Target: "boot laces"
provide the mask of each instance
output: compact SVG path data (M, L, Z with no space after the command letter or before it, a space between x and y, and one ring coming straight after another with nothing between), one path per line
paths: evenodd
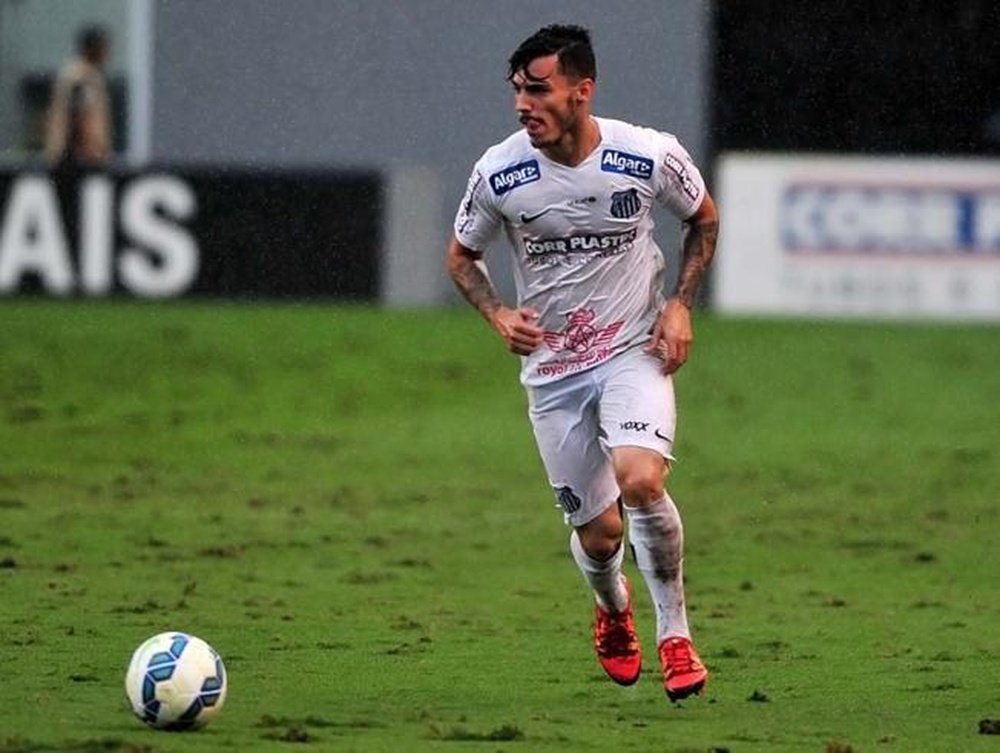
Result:
M685 641L668 639L664 644L663 655L664 663L672 673L685 674L693 671L701 666L690 646Z
M599 655L604 656L614 656L630 654L638 650L638 644L634 631L630 629L630 614L627 610L614 616L598 608L598 624L595 638L595 646Z

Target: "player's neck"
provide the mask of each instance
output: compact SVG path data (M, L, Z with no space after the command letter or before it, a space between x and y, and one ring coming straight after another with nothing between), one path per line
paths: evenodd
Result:
M579 128L565 133L558 143L541 149L544 155L552 161L572 167L579 165L596 149L601 140L600 129L595 119L588 115L582 122Z

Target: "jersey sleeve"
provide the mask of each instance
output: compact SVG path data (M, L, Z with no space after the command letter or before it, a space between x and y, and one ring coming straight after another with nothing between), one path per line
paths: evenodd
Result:
M498 233L502 223L502 216L493 201L493 197L483 173L482 166L477 164L471 174L466 191L455 218L454 230L457 240L465 247L481 252L485 250Z
M706 189L702 175L688 153L675 137L662 133L663 142L657 169L657 200L682 221L691 217L701 205Z

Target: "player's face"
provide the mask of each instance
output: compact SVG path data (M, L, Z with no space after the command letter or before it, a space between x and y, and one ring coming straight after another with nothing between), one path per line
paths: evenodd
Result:
M575 81L566 76L560 69L556 54L534 59L511 78L517 114L526 131L533 146L537 148L551 147L560 143L567 133L575 133L586 114L584 106L588 99L590 79Z

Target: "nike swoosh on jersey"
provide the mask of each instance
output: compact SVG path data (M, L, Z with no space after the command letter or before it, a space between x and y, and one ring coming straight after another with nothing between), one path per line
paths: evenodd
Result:
M668 442L672 441L670 438L661 433L658 428L653 432L656 437Z
M547 207L539 211L531 214L525 212L521 212L519 218L522 224L527 224L541 217L553 209L553 207Z

